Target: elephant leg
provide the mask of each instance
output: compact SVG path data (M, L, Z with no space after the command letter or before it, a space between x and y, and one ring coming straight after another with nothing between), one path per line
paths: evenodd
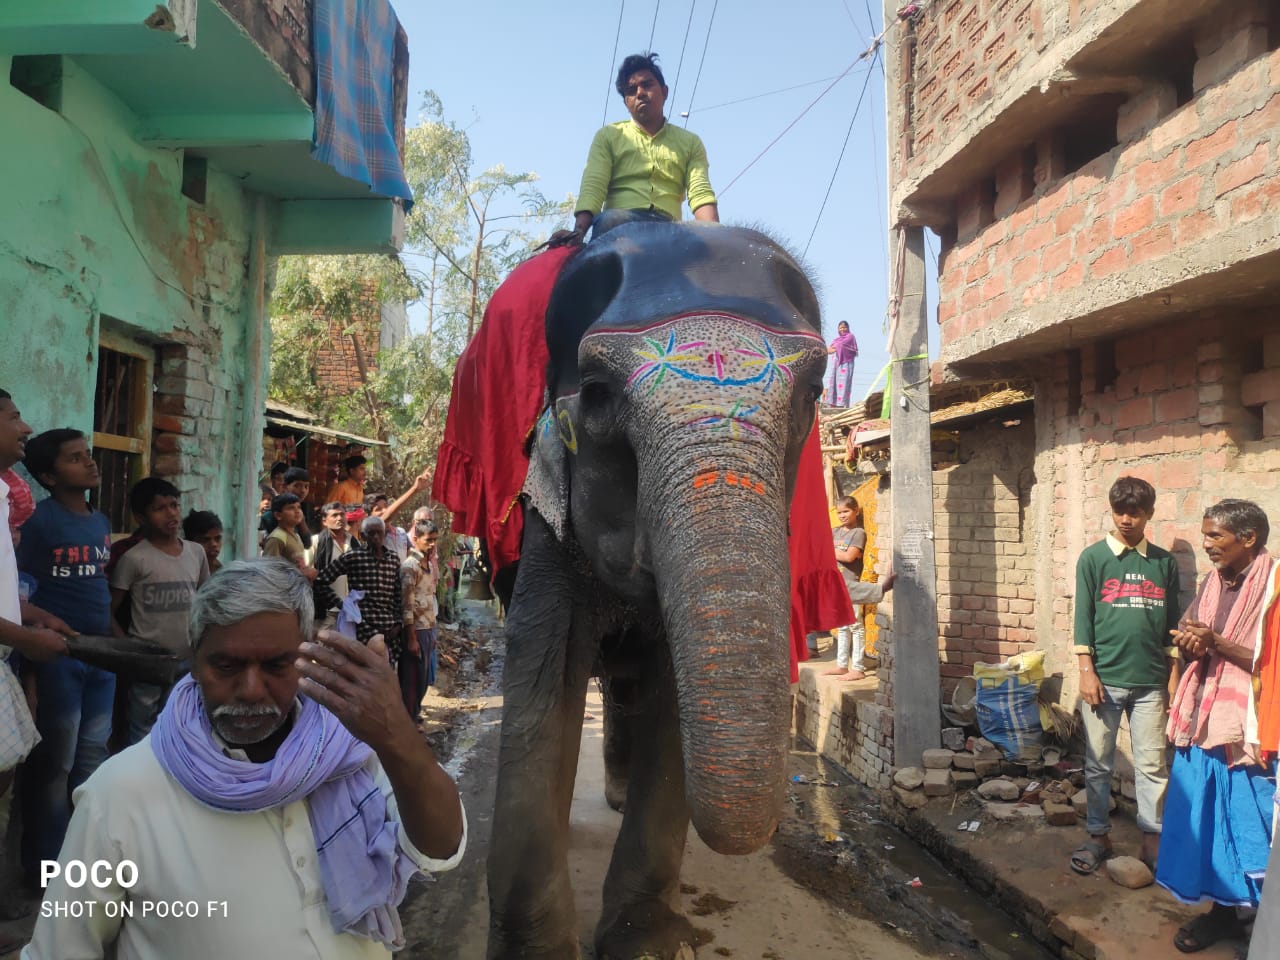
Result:
M503 678L504 699L492 840L488 860L490 925L487 955L491 960L572 960L580 955L567 860L569 810L575 781L587 682L592 660L591 640L581 626L575 629L573 577L565 555L542 520L531 512L526 529L521 561L506 630L507 652Z
M604 694L604 712L603 723L604 741L605 793L607 802L612 809L620 812L624 810L628 786L633 732L629 713L636 696L636 681L628 679L602 679L601 683Z
M678 910L679 878L689 820L675 687L665 649L655 670L643 679L636 702L628 708L630 728L645 733L630 738L631 758L625 812L604 885L602 916L596 931L596 955L603 960L632 960L639 957L671 958L692 956L693 928Z

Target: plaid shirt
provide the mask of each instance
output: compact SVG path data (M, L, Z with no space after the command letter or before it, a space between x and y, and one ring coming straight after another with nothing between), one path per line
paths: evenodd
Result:
M339 577L346 574L349 591L364 590L364 597L358 602L363 621L356 626L357 638L366 643L376 634L382 633L386 639L394 663L398 658L400 643L398 635L402 621L402 598L399 560L391 549L384 547L380 556L376 556L368 547L361 545L337 558L319 574L314 582L318 609L327 610L341 603L328 585Z

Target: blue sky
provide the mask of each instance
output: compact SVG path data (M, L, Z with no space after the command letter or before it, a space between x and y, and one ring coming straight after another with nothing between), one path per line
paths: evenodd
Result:
M723 221L758 223L800 252L809 244L806 259L821 291L826 334L833 337L837 321L848 320L862 350L855 376L855 393L864 392L887 358L883 330L887 277L883 69L874 67L835 182L831 178L869 68L867 61L857 65L745 173L741 173L838 75L847 70L881 27L877 0L722 0L475 0L461 5L395 0L408 37L411 56L409 122L415 123L423 89L432 89L442 98L446 116L467 130L478 166L502 163L511 171L536 171L544 194L557 198L576 191L590 140L600 124L626 118L622 100L612 89L613 70L624 55L649 49L651 32L671 93L667 118L681 124L680 112L689 110L688 127L706 143ZM818 218L829 183L832 189L819 222Z

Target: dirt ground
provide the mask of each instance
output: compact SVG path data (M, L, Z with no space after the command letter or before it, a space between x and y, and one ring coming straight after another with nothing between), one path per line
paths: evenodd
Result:
M874 920L859 918L833 906L793 881L776 864L770 847L743 859L716 855L691 834L682 877L686 914L711 937L697 956L751 958L905 960L934 956ZM484 869L496 734L500 708L495 701L476 719L486 729L460 776L472 832L466 865L432 885L416 888L402 913L411 945L401 956L421 958L448 956L463 960L484 960L487 920ZM600 890L621 817L604 803L601 702L594 688L589 696L571 820L571 865L584 958L593 958L592 933L600 912Z

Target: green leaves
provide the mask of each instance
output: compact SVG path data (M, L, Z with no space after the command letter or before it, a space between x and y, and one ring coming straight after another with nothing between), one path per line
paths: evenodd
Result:
M273 295L270 397L311 410L325 423L388 441L389 449L374 451L375 486L398 494L435 456L443 431L455 362L479 324L486 303L503 278L555 229L570 224L575 198L551 200L540 191L535 172L510 172L501 164L476 172L467 133L445 117L439 97L427 90L418 124L406 130L404 164L416 201L406 220L406 248L399 256L280 257ZM418 328L394 346L380 351L377 339L381 303L409 303ZM321 365L343 355L353 375L356 338L366 362L358 390L326 388Z

